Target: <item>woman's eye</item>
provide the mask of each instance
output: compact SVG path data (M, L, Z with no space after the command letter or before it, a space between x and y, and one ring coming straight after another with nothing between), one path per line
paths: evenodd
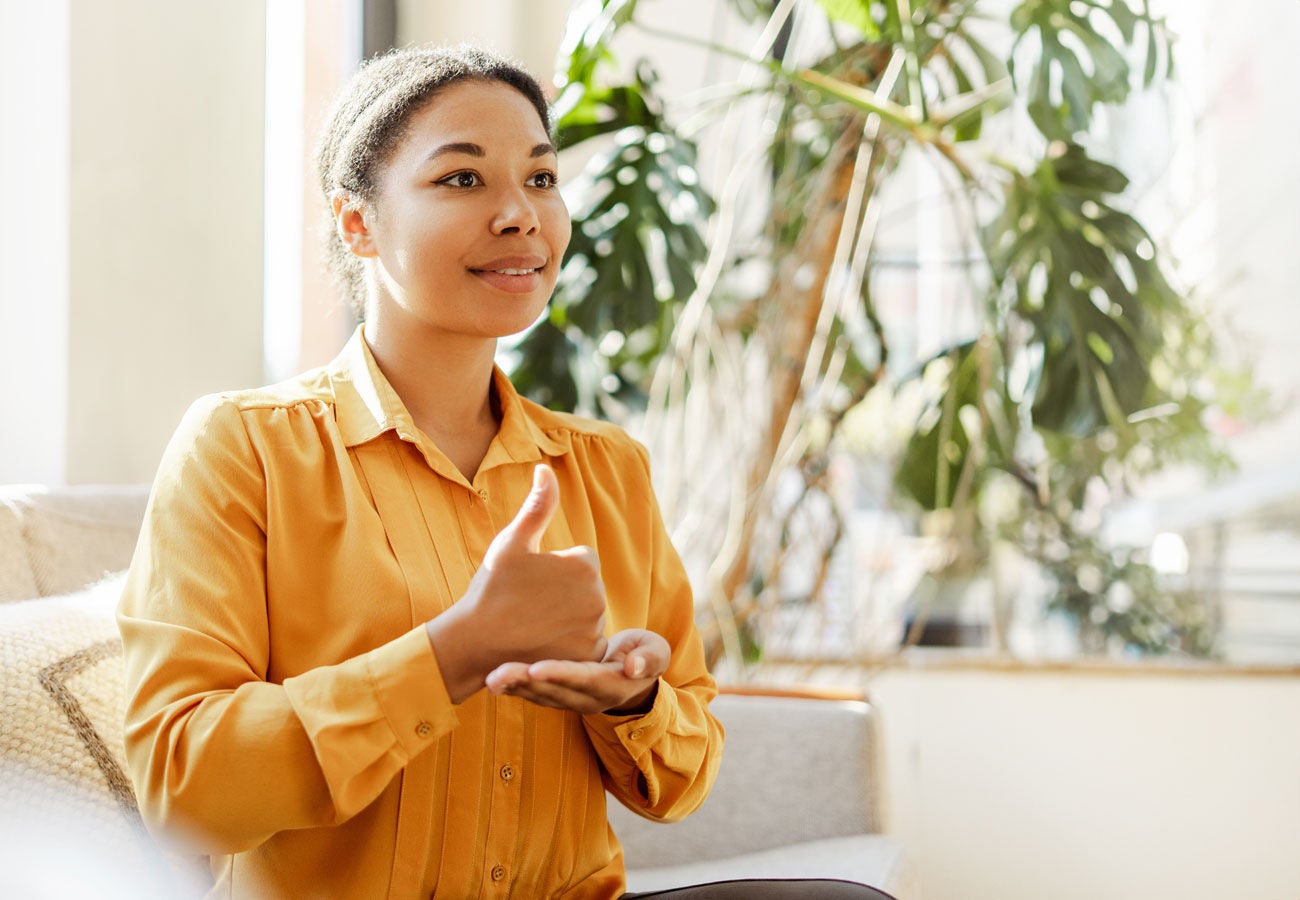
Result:
M558 183L557 174L547 171L537 173L531 177L530 182L531 186L541 188L552 188L556 187Z
M469 188L478 186L482 183L477 174L467 171L461 171L453 174L439 181L438 184L444 184L462 188Z

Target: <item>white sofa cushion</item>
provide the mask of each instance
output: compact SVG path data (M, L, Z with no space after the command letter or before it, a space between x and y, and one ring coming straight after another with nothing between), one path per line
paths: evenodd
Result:
M71 592L127 567L133 553L148 497L148 487L143 485L83 486L48 488L36 486L10 486L0 489L0 505L19 517L19 539L15 545L6 525L0 524L0 539L7 548L0 560L0 598L47 596ZM27 566L14 568L15 585L4 585L8 569L17 560L9 560L15 546L26 556ZM25 584L33 581L36 590L24 594Z
M39 595L24 537L20 509L0 490L0 603L31 598Z

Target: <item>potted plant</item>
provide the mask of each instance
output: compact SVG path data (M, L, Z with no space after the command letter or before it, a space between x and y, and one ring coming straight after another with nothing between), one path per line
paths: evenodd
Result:
M1125 174L1088 150L1096 111L1169 74L1172 45L1161 21L1138 0L1025 0L999 20L992 0L747 0L732 0L731 11L751 27L745 47L713 44L657 21L654 2L590 0L575 9L562 52L556 130L561 147L598 146L574 196L574 236L550 313L518 346L515 378L536 399L621 419L654 445L665 509L694 570L713 658L750 659L771 637L772 623L823 611L849 509L837 493L834 461L866 411L911 409L904 436L874 460L888 472L890 502L942 535L929 583L977 574L998 542L1010 542L1057 580L1053 604L1075 619L1091 648L1113 639L1148 651L1208 649L1209 639L1191 601L1169 606L1137 553L1120 560L1100 538L1089 496L1121 496L1140 478L1169 463L1228 464L1204 418L1212 406L1245 403L1249 392L1222 372L1213 329L1196 302L1173 286L1159 246L1124 206ZM973 314L968 332L923 358L897 352L899 329L879 304L881 203L905 166L921 159L951 182ZM634 28L737 63L733 81L707 86L690 109L665 104L652 62L642 58L624 75L615 51L620 33ZM707 191L697 172L702 142L726 175ZM1109 562L1080 582L1077 554ZM1124 609L1110 610L1120 582L1131 587Z

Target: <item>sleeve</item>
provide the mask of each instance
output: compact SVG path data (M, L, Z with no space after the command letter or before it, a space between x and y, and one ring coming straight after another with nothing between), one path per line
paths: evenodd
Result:
M718 691L706 665L702 641L695 624L693 595L683 565L668 537L651 486L647 451L637 444L643 496L633 497L623 510L645 510L644 534L630 534L628 544L640 565L625 564L625 568L646 573L648 585L643 622L616 621L617 629L640 626L656 632L666 638L673 654L668 668L660 680L652 707L646 714L630 716L585 715L585 729L603 765L605 788L631 810L647 818L674 822L698 809L712 787L720 763L724 740L723 728L707 707Z
M456 715L422 626L369 652L274 683L266 681L270 654L265 567L266 483L239 409L230 399L208 398L192 406L164 454L117 615L123 640L126 694L125 749L142 816L149 828L202 853L234 853L257 845L278 831L336 824L351 817L375 799L408 761L456 725Z

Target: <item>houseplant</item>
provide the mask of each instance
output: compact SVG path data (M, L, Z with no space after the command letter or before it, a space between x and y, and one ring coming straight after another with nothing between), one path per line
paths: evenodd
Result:
M1188 461L1214 469L1229 463L1204 421L1211 406L1244 402L1240 381L1220 376L1215 333L1196 303L1171 283L1163 253L1124 205L1125 175L1089 151L1097 111L1170 74L1173 56L1163 22L1137 0L1025 0L1000 19L993 0L731 0L731 11L750 26L744 47L706 41L659 23L651 0L589 0L575 8L561 58L556 132L561 147L600 146L573 197L574 237L549 315L517 348L516 381L540 401L619 418L654 446L664 507L702 595L711 653L742 661L769 641L784 606L804 615L824 603L846 524L844 503L835 494L834 459L863 427L862 410L909 410L905 437L875 453L889 475L891 502L940 527L930 578L951 579L986 567L994 542L1012 542L1057 582L1050 604L1075 620L1085 646L1204 652L1211 646L1196 598L1170 606L1140 555L1106 547L1096 526L1095 496L1111 500L1160 467ZM971 326L931 353L899 354L899 328L879 303L881 207L905 167L921 160L947 181L971 312ZM732 81L708 86L690 109L666 104L649 59L624 69L613 48L630 28L738 62ZM697 175L702 148L727 173L705 189Z

